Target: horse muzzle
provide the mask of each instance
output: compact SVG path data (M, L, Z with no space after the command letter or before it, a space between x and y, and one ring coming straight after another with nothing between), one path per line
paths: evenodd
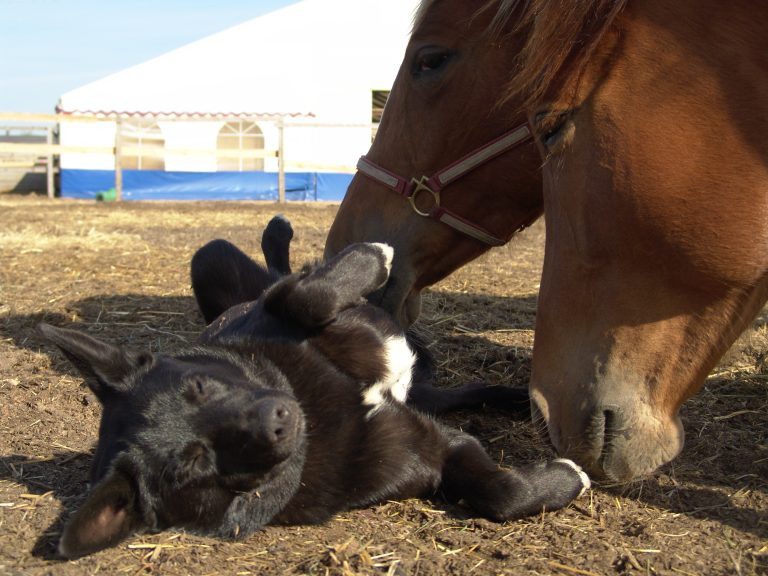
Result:
M547 402L541 393L533 389L531 393L533 418L543 418L546 422L550 441L561 456L572 459L586 469L593 477L609 482L624 483L643 478L676 457L682 449L684 442L684 431L679 416L663 417L653 411L650 405L640 402L621 404L615 402L600 404L581 411L573 409L560 412Z

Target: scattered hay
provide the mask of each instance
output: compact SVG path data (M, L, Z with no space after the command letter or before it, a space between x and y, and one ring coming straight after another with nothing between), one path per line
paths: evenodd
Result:
M53 556L63 517L78 505L85 490L100 413L98 404L66 362L38 341L33 328L40 320L75 324L103 338L138 348L172 351L194 340L203 325L189 288L188 266L193 251L212 238L227 238L258 258L261 229L276 211L285 213L295 225L294 262L319 257L336 208L328 205L277 205L258 203L129 203L109 205L74 201L50 201L6 195L0 198L0 432L0 573L19 574L414 574L558 574L566 576L600 574L768 574L768 312L764 312L723 361L700 394L683 408L688 443L683 455L652 478L630 486L598 488L563 511L502 525L469 517L464 509L435 501L390 502L341 515L321 527L272 527L241 542L225 542L182 533L164 533L133 538L113 549L73 562L57 562ZM422 325L431 336L442 382L449 387L477 379L504 385L525 385L528 379L544 232L541 223L524 232L518 239L456 273L426 295ZM454 414L446 420L478 436L501 466L547 457L550 449L534 427L491 409Z

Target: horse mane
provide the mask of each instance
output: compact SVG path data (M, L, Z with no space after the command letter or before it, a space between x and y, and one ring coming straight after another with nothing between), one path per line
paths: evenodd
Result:
M507 97L520 97L524 106L529 107L542 98L553 81L569 63L578 57L581 62L586 62L615 18L624 8L628 0L492 0L499 3L491 28L491 33L525 34L526 39L519 57L519 67L508 87Z
M519 57L518 67L508 87L507 98L520 97L524 105L530 105L542 97L552 82L568 63L578 56L585 62L599 43L608 27L625 6L628 0L488 0L478 11L495 10L495 15L488 31L489 35L498 39L503 36L519 34L526 39ZM440 0L422 0L415 12L413 30L417 29L422 23L429 9Z
M417 30L423 21L426 13L435 1L436 0L422 0L417 7L414 12L413 16L411 34Z

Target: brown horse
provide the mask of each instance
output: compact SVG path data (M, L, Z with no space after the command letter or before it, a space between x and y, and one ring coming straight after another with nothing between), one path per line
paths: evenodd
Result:
M428 174L515 123L518 105L528 120L542 159L532 160L524 146L494 159L448 188L440 201L467 220L507 236L516 226L516 216L535 203L535 176L519 182L528 169L541 164L547 237L535 336L531 394L557 450L612 480L628 480L649 473L678 454L684 442L678 412L682 403L700 389L708 372L768 299L768 129L768 6L743 0L677 0L594 0L569 4L552 0L496 0L473 17L459 0L423 0L410 44L369 159L400 174ZM373 239L396 245L394 283L382 301L405 321L413 321L418 290L458 267L486 248L408 211L408 204L387 190L375 176L356 176L328 238L329 254L350 242Z

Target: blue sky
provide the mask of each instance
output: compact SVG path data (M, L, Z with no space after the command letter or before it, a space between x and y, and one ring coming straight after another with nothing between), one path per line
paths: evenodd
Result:
M260 15L293 3L299 0L135 0L127 1L105 0L0 0L0 111L52 113L61 94L115 72Z

